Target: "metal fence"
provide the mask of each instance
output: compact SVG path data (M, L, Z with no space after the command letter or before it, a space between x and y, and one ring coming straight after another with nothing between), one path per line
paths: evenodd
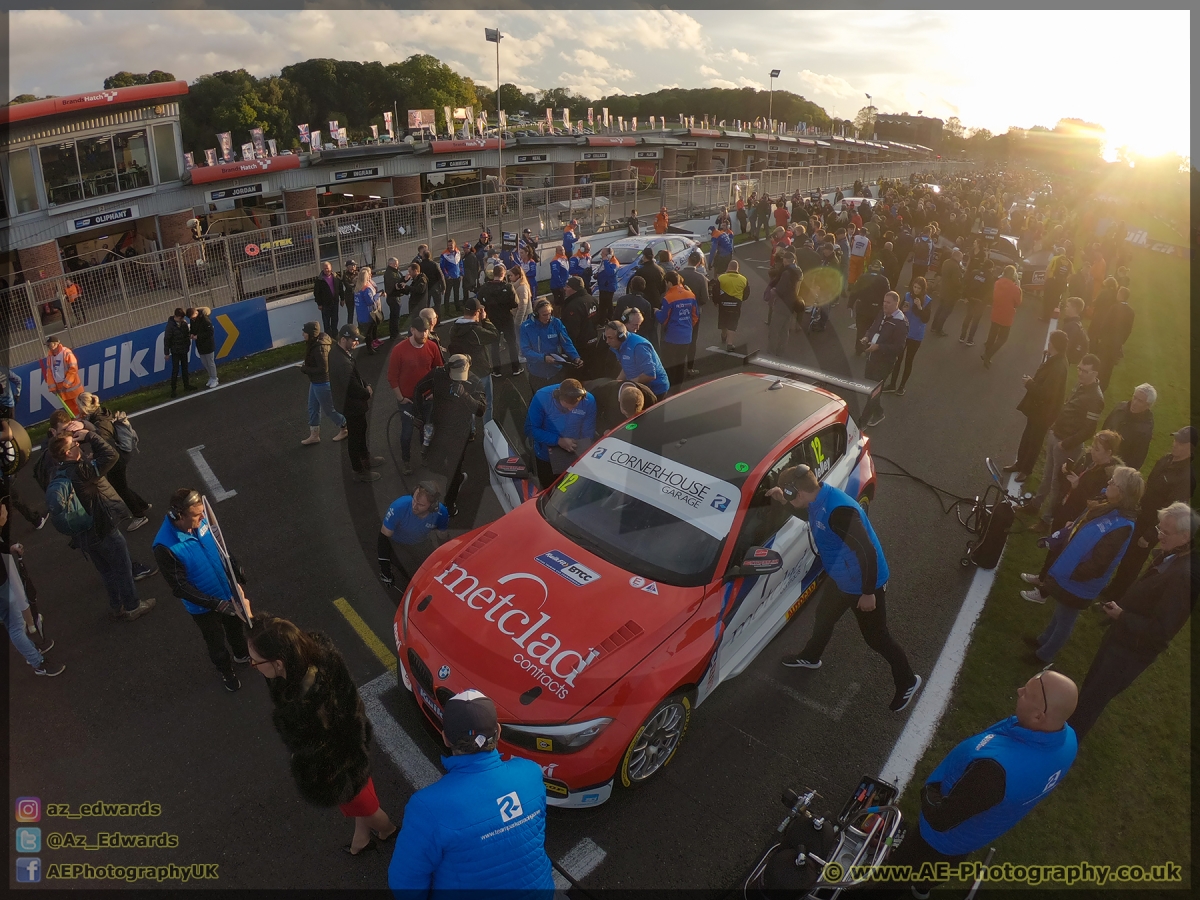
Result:
M473 241L485 226L499 243L504 232L520 234L526 228L553 243L569 220L578 219L582 235L618 228L638 205L639 193L635 179L506 191L348 213L219 237L25 283L0 291L0 337L8 351L7 365L27 363L43 355L46 335L58 333L68 346L81 346L165 321L175 307L219 307L253 297L277 298L307 292L322 262L329 261L338 271L349 258L380 273L391 255L407 262L423 242L436 253L448 240ZM912 172L940 173L959 170L960 163L915 162L818 166L665 179L648 195L643 190L644 216L663 204L675 220L709 216L755 191L775 195L849 188L856 179L871 183L881 178L907 178Z

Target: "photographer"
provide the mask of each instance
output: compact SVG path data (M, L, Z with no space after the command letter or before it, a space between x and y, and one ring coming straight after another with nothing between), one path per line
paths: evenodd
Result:
M512 376L522 375L524 371L521 366L514 316L518 303L514 289L506 277L506 269L502 266L496 266L489 273L489 278L478 291L479 298L483 305L488 319L502 335L505 347L510 358ZM491 360L493 371L499 372L501 365L500 344L497 342L490 345Z
M173 492L166 517L153 543L155 559L174 596L179 598L201 632L211 660L221 675L226 689L231 692L239 690L241 685L232 664L247 664L250 660L241 620L235 611L233 587L230 583L222 556L205 514L203 498L198 491L184 488ZM238 583L245 584L244 573L233 563Z

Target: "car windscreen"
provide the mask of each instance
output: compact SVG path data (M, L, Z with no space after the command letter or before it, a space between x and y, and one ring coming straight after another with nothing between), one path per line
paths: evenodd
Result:
M626 265L636 261L641 252L641 247L613 247L613 254L616 258L619 264Z
M723 544L732 527L740 499L739 488L616 439L608 437L590 449L541 500L540 509L549 524L582 547L633 574L679 586L694 586L709 583Z

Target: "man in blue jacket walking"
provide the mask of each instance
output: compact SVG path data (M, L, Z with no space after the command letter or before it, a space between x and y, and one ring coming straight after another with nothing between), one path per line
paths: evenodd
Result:
M808 521L813 541L824 568L834 583L833 590L826 588L819 600L813 634L798 657L783 662L785 666L812 669L821 667L821 656L838 621L848 609L852 608L865 642L890 664L896 691L889 708L898 713L909 705L921 686L922 679L912 671L906 655L887 630L885 600L889 570L877 535L861 508L852 497L832 485L819 483L815 473L805 464L780 471L777 484L767 492L766 497L786 506L792 515Z
M555 892L551 863L545 851L546 794L539 765L523 758L501 759L496 747L500 731L494 702L473 688L451 697L443 707L443 740L452 753L441 760L448 774L409 798L388 873L388 884L397 900L416 900L436 896L467 896L467 892L524 900L550 900Z

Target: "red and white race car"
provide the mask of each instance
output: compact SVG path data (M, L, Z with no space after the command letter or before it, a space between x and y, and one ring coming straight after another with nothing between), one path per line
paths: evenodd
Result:
M573 808L607 801L615 780L630 788L661 772L678 749L694 709L722 682L740 674L813 593L823 573L808 536L808 526L764 497L782 469L802 462L867 505L874 493L875 473L867 442L841 397L797 378L746 372L715 379L658 403L603 437L547 490L493 522L439 548L423 565L404 594L394 628L403 683L434 727L439 725L442 703L461 690L475 687L494 699L502 726L501 752L531 759L542 767L549 803ZM845 381L867 393L878 387Z

